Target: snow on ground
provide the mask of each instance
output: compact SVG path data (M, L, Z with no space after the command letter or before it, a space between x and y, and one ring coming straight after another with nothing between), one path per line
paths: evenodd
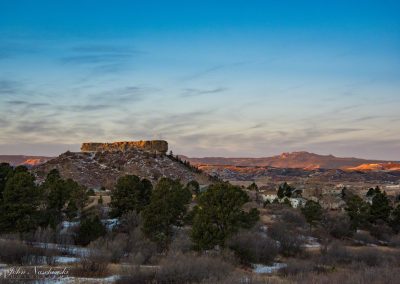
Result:
M87 255L90 251L90 249L88 248L72 245L64 245L52 243L45 243L35 242L31 244L35 247L45 248L59 250L57 251L65 252L69 254L79 256L83 256Z
M287 264L283 263L274 263L270 266L261 264L253 264L253 272L260 274L268 273L272 273L279 270L279 269L287 267Z
M108 230L112 230L113 228L119 224L119 222L117 218L113 219L107 219L101 220L103 224L104 225L105 225Z
M317 241L319 240L315 238L310 236L306 237L304 235L303 238L307 243L303 245L303 247L308 248L320 248L321 246L321 244Z
M55 262L59 264L68 264L75 263L80 261L80 258L76 257L64 256L56 256L55 258Z
M80 223L79 221L73 222L68 221L64 221L61 223L61 227L64 229L65 228L71 228L79 225Z
M113 275L108 277L102 278L97 278L77 277L67 277L56 279L41 280L34 284L63 284L86 283L94 283L103 284L114 283L121 277L117 275Z

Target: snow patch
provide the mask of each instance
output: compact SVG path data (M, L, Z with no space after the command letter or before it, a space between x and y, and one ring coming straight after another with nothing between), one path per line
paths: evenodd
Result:
M272 265L268 266L269 265L257 264L253 264L253 272L257 273L258 274L263 274L267 273L268 274L278 271L279 269L287 267L287 264L283 263L273 263Z

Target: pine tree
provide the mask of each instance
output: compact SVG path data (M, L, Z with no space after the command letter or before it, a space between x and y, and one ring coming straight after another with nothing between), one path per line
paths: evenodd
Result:
M347 198L346 204L346 208L345 209L351 221L353 231L359 228L367 225L369 217L370 209L370 208L369 204L363 201L359 196L353 195L351 197Z
M0 163L0 202L2 199L2 194L4 190L8 179L11 178L14 172L13 169L14 168L7 163Z
M240 187L232 185L228 183L219 183L211 186L200 196L198 201L199 207L194 218L192 228L191 237L195 245L196 249L211 249L217 245L224 246L226 240L241 228L247 228L252 227L259 217L258 209L254 209L247 213L242 209L243 205L249 201L249 197Z
M389 204L389 200L387 197L386 192L381 192L377 186L377 189L375 190L375 194L372 200L372 203L370 207L370 221L372 222L376 222L377 220L388 221L389 216L392 209L392 208Z
M112 193L110 206L111 208L111 217L119 217L128 212L134 210L138 212L142 211L143 209L149 202L152 190L152 186L151 182L145 179L141 181L140 178L134 175L126 175L118 179L116 186Z
M98 216L93 216L95 217L88 217L82 220L80 225L78 234L77 239L77 243L81 245L86 245L100 237L105 235L106 233L106 229L105 227Z
M201 194L200 193L200 187L199 183L195 180L193 180L189 182L188 183L186 186L190 191L197 195Z
M179 182L168 178L163 178L158 181L151 197L149 205L142 212L143 221L142 230L147 237L158 244L161 249L166 249L172 235L172 225L182 226L188 203L191 201L191 192Z
M294 188L285 182L279 186L277 194L278 198L281 199L285 197L291 198L292 194L295 189L296 188Z
M391 212L389 223L393 230L397 233L399 233L400 231L400 204L398 204L396 208Z
M312 226L314 226L321 220L323 211L321 206L319 203L312 200L308 200L305 205L301 210L301 211L305 217L310 226L310 231Z
M8 179L3 193L3 197L0 214L0 229L4 232L27 232L36 228L39 221L39 203L40 193L35 183L34 176L25 171L20 170L14 173L11 178Z

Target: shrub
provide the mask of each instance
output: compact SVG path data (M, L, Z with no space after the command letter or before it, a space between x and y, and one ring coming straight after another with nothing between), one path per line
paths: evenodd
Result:
M79 265L82 273L87 276L95 276L102 275L106 274L110 259L110 254L108 251L99 249L93 247L85 254L82 257Z
M109 235L111 236L102 237L90 243L90 247L92 248L101 249L106 251L109 252L110 257L110 261L114 263L119 263L122 257L126 254L127 250L128 239L128 235L124 234L118 234L114 236Z
M354 230L352 229L352 225L348 216L343 214L337 215L326 214L323 219L322 224L326 231L333 237L337 239L343 239L349 237L350 237L354 234Z
M190 252L193 246L193 245L189 235L189 231L182 229L177 232L170 245L169 249L170 253L171 251L177 253L175 252L185 253Z
M369 230L371 235L379 240L384 241L389 241L391 237L394 233L391 227L390 227L384 222L380 220L379 220L375 223L377 224L372 224Z
M339 264L337 263L343 264L347 264L351 262L352 260L352 255L348 249L339 243L335 242L328 248L327 252L322 256L321 262L327 264Z
M399 281L400 269L397 267L391 267L387 266L381 267L369 267L361 266L356 269L348 269L336 271L332 273L326 274L317 273L313 272L309 273L302 273L295 276L289 278L289 283L302 283L325 284L337 283L344 284L351 284L358 283L356 284L367 283L371 284L394 283L398 283Z
M144 269L139 266L135 266L131 267L128 266L123 268L123 273L124 275L115 282L118 284L129 284L133 283L138 284L143 284L154 283L155 274L155 270Z
M357 262L361 262L367 265L368 266L379 266L384 261L384 257L382 255L382 251L381 253L378 249L370 248L364 248L353 255L355 255L355 259Z
M376 243L376 239L369 234L371 233L364 231L357 231L354 235L353 237L354 241L358 244L366 245L367 244L374 244Z
M36 242L42 243L46 245L47 243L51 243L55 241L56 237L55 231L49 226L45 228L40 227L35 231L33 241Z
M298 260L292 260L288 261L287 266L282 268L279 270L279 274L285 276L291 276L300 274L309 273L313 271L320 270L312 261Z
M333 264L346 264L355 263L364 264L371 267L376 266L382 265L386 262L390 262L394 261L391 254L384 255L379 249L371 248L363 248L359 250L350 251L350 250L340 244L334 243L328 250L327 254L322 258L324 263Z
M161 261L160 265L161 267L156 274L156 280L162 283L196 283L204 281L208 279L221 280L229 274L234 268L229 264L216 257L201 256L178 254L176 255L170 255Z
M306 225L306 221L304 215L299 212L298 210L292 209L285 209L280 212L281 218L281 219L283 222L292 224L299 227L303 227Z
M232 249L243 264L248 265L252 263L262 263L266 264L270 263L274 260L278 253L278 246L276 242L265 236L263 236L256 232L240 232L229 241L228 246Z
M11 240L0 240L0 261L11 264L26 265L34 265L41 264L45 263L50 265L54 263L54 257L55 253L53 251L41 248L35 247L30 246L19 241Z
M135 229L140 226L141 222L140 214L139 216L136 212L137 211L131 211L124 213L119 220L119 223L116 229L116 231L123 233L127 233L127 234Z
M290 227L282 223L274 223L271 227L269 231L271 238L279 242L279 252L285 256L294 256L299 254L303 252L303 247L304 241L297 232L290 231Z
M146 264L151 262L153 256L157 254L157 245L149 240L145 238L145 237L139 228L137 228L129 234L127 246L127 250L129 253L130 261L135 264Z
M400 247L400 235L398 234L399 235L392 236L390 240L389 241L389 245L393 247Z

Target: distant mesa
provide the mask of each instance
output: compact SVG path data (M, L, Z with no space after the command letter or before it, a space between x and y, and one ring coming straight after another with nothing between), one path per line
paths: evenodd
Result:
M94 142L83 143L81 146L81 152L103 152L108 151L112 152L115 151L119 151L126 152L126 151L138 149L153 153L160 154L166 154L168 150L168 145L167 141L161 140L142 140L138 141L127 141L107 143L92 143Z

